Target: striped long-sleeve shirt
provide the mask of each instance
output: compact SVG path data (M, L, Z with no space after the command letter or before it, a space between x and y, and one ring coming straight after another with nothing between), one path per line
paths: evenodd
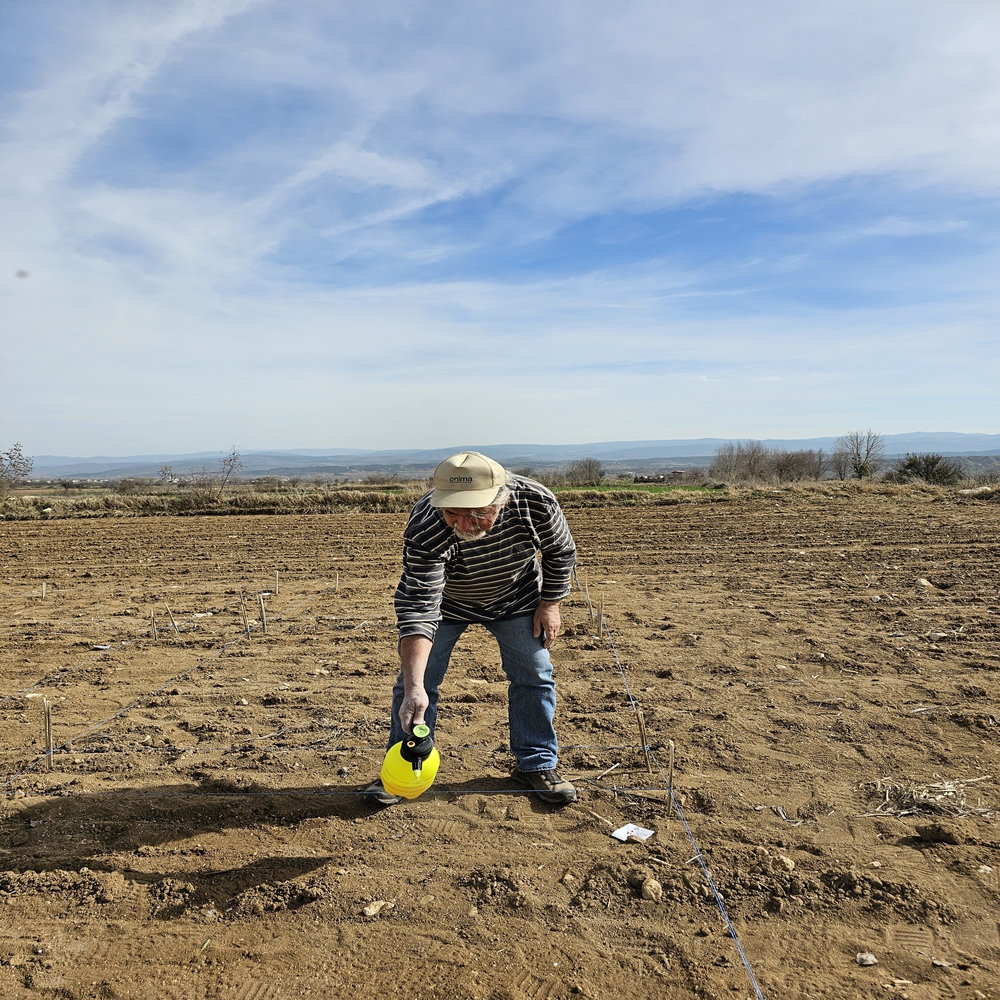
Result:
M524 477L513 476L513 491L490 531L478 541L461 541L447 525L438 509L430 505L430 492L420 499L412 510L404 535L402 576L394 597L400 637L422 635L432 639L442 618L467 622L484 622L533 613L540 600L560 600L569 593L571 572L575 564L575 545L564 516L553 494L545 486ZM541 553L540 565L535 553Z

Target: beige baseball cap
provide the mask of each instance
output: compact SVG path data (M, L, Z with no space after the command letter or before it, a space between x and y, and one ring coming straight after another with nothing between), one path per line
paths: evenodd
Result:
M488 506L494 501L501 487L505 485L507 478L506 470L495 461L477 452L461 452L441 462L435 470L432 481L434 489L430 501L431 506L440 507L471 508Z

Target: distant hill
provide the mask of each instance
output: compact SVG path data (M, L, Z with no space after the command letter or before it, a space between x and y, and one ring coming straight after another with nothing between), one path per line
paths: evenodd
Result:
M637 468L673 462L683 466L707 463L719 446L742 438L701 438L665 440L598 442L568 445L515 444L459 444L438 449L376 450L331 448L241 452L245 475L302 475L321 474L340 475L387 468L424 472L449 455L465 449L484 452L509 467L536 465L551 466L590 456L615 465L633 465ZM169 465L179 474L195 473L203 467L215 469L226 452L199 452L175 455L161 454L156 455L73 457L41 455L34 458L34 476L45 478L119 478L127 476L154 476L162 465ZM946 432L916 432L883 436L889 459L908 452L934 452L951 456L1000 456L1000 434L981 434ZM765 446L791 450L808 449L833 451L836 436L804 439L763 439Z

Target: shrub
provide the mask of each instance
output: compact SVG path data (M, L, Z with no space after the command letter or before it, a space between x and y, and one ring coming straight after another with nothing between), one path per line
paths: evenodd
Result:
M113 490L117 493L132 495L141 493L145 494L151 492L152 483L149 479L133 477L124 477L113 484Z
M907 453L905 458L898 460L895 468L885 478L895 482L907 482L918 479L930 484L947 486L955 484L964 478L963 466L957 459L945 457L935 453Z
M250 480L250 485L256 490L260 492L278 492L281 488L281 480L276 476L265 476Z

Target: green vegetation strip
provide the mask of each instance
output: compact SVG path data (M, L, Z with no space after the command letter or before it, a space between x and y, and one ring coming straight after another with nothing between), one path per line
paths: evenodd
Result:
M0 519L10 520L203 515L361 513L407 513L425 489L407 488L320 490L308 493L279 492L275 493L236 489L221 496L210 490L184 490L146 494L114 494L62 496L44 495L15 496L0 501ZM991 503L1000 502L1000 489L980 492L917 484L895 484L882 481L822 481L781 487L689 486L611 486L555 489L562 508L649 507L691 503L726 503L737 501L827 502L866 498L891 503L901 501Z
M57 498L50 496L23 496L0 501L0 516L8 520L28 520L70 518L258 514L308 514L351 511L381 513L408 512L423 491L342 490L300 494L241 491L218 496L208 492L192 490L144 495L111 495Z

